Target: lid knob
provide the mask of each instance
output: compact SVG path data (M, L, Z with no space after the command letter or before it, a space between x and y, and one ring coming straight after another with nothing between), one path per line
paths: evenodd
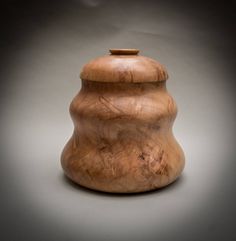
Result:
M139 49L111 49L109 50L112 55L137 55L139 53Z

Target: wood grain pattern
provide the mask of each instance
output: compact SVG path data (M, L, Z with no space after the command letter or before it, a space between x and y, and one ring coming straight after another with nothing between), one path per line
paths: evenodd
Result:
M118 193L129 193L146 191L162 187L174 181L180 174L184 167L184 153L172 134L172 126L178 110L173 99L166 90L166 82L167 74L159 63L154 64L155 60L147 61L145 67L140 67L139 60L127 67L126 59L122 62L123 55L114 55L118 60L119 71L114 67L109 56L95 60L85 67L81 75L82 79L82 88L73 100L70 106L70 113L75 126L74 133L64 149L61 158L61 163L66 175L75 182L89 188L102 191ZM141 63L145 57L135 55L127 54L129 61L133 58L141 58ZM152 74L147 72L154 67L156 72L155 78L149 79ZM131 75L126 75L127 68L133 69ZM132 74L132 82L130 77Z

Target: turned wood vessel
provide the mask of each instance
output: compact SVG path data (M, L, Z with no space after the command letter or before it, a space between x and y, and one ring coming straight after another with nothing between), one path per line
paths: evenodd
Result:
M72 136L64 148L61 158L61 163L65 173L74 182L91 189L116 193L130 193L141 192L156 189L167 185L174 181L182 172L184 165L184 153L172 134L172 126L177 113L177 108L175 102L166 89L166 82L168 75L164 67L153 59L139 55L139 49L111 49L109 55L95 59L84 66L80 76L82 80L82 88L73 100L70 106L70 112L75 128Z

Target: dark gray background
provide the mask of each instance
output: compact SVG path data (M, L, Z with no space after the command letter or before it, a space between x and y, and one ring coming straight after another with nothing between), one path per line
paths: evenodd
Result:
M0 107L1 113L1 165L0 174L1 199L1 241L16 241L109 240L182 241L229 240L236 239L235 230L235 183L236 179L235 150L235 60L235 49L233 31L235 6L229 1L216 2L204 1L113 1L97 0L33 1L1 1L1 8L1 83ZM79 71L87 61L98 56L108 54L108 48L140 48L141 54L159 60L169 71L168 89L178 103L179 111L174 127L175 136L182 146L186 155L186 166L183 174L179 180L165 189L140 195L112 195L90 191L76 186L66 180L63 175L59 160L62 149L72 133L73 127L68 111L69 103L80 88Z

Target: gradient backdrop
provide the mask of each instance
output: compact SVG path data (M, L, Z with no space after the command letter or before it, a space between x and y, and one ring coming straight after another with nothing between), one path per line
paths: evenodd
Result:
M1 209L1 241L107 241L125 240L133 241L180 241L236 240L235 227L236 199L235 184L236 178L235 149L235 84L235 56L234 21L235 5L229 1L216 2L202 1L135 1L89 0L25 1L4 0L0 2L1 10L1 34L0 43L1 53L0 82L1 90L0 101L1 161L0 165ZM64 178L60 164L60 154L65 144L72 133L73 127L68 110L70 102L80 88L79 74L82 67L87 61L98 56L108 54L108 48L139 48L142 55L156 59L166 66L170 77L166 85L178 104L179 111L174 127L175 136L184 149L186 156L186 166L183 174L177 182L162 190L138 195L112 195L90 191L72 184Z

